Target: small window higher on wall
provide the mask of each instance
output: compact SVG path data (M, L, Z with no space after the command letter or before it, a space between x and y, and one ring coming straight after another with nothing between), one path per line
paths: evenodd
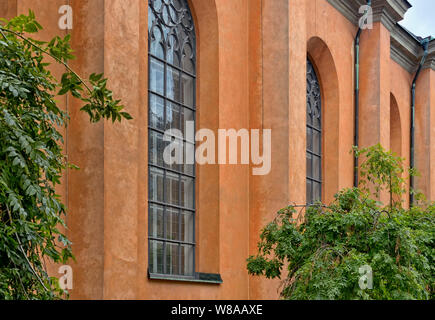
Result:
M307 59L307 72L306 74L307 86L307 143L306 162L307 170L306 177L306 200L307 204L312 204L317 201L321 201L322 191L322 109L320 84L313 65L309 59Z

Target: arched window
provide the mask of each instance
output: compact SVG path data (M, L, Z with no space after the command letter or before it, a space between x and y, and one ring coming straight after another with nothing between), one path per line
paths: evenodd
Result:
M149 53L149 121L148 125L149 143L149 214L148 218L149 228L149 272L153 274L193 276L195 268L195 165L184 160L182 164L166 164L163 158L164 149L172 142L164 141L164 132L169 129L178 129L184 135L178 141L184 150L194 150L195 146L193 132L195 127L196 111L196 41L194 24L187 0L149 0L148 17ZM189 125L193 129L188 132Z
M307 72L306 76L307 80L307 156L306 160L307 164L307 186L306 193L307 203L310 204L321 200L322 190L322 111L320 87L319 81L313 66L309 59L307 59Z

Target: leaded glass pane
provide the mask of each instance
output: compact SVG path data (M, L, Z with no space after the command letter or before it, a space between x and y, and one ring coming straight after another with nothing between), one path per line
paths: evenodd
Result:
M180 237L182 238L179 240L186 242L192 243L194 241L193 237L194 225L194 220L193 213L188 211L183 211L181 217L181 232Z
M313 179L320 180L321 176L321 158L316 155L313 155L312 158L313 163L312 168L312 177ZM318 200L320 200L319 198Z
M194 174L194 164L191 164L187 163L187 158L185 162L181 167L181 171L182 170L184 174L191 176L195 175ZM185 142L184 145L184 149L188 154L192 154L193 155L195 151L195 146L194 144L189 142Z
M149 122L152 127L159 130L163 130L164 126L164 100L156 95L154 94L150 94L149 101Z
M179 254L179 244L167 242L166 245L166 264L167 270L166 270L168 274L179 274L179 261L180 263Z
M186 208L191 209L195 208L194 207L194 179L191 178L186 176L182 176L181 187L181 201L182 201L181 205Z
M310 181L307 177L306 189L307 187L306 191L306 195L307 201L308 204L312 203L310 199L312 199L312 184L311 179Z
M160 203L164 201L163 189L164 173L165 175L164 170L162 170L152 167L150 167L149 184L149 199Z
M165 185L165 189L166 197L165 202L172 205L179 205L180 203L180 199L179 201L180 195L180 178L178 174L175 174L171 172L167 172L166 175Z
M320 200L321 198L321 184L317 182L314 182L313 185L313 199Z
M182 92L181 90L182 96L182 100L183 104L189 107L193 107L194 99L194 78L188 75L184 74L182 76L182 84L181 82L182 88Z
M163 238L164 236L163 223L163 218L164 210L163 206L152 204L151 203L149 207L150 221L150 235L155 238Z
M179 211L178 209L168 208L166 212L166 235L167 239L174 240L180 240L179 233Z
M166 96L170 99L177 102L180 102L180 72L177 70L168 66L167 67L167 85Z
M193 263L194 247L191 245L182 245L181 248L181 274L184 275L188 276L193 274L194 270Z
M316 130L313 130L313 144L312 142L313 148L313 152L316 154L320 155L321 153L321 147L322 143L321 136L321 132Z
M181 127L180 112L180 106L174 103L169 102L167 103L166 116L166 124L165 129L182 129Z
M150 67L149 65L150 71L150 90L161 95L165 94L164 93L164 64L159 61L155 59L151 58L150 61Z
M163 273L164 271L164 265L163 261L164 251L164 242L151 240L149 242L149 253L150 251L149 260L149 266L150 272L155 273Z
M193 110L186 108L182 107L184 108L181 108L181 129L183 133L183 134L186 138L186 140L189 140L189 137L186 137L187 132L186 131L186 122L190 121L194 121L195 113Z
M165 166L163 159L163 152L166 144L163 140L163 134L162 134L158 132L150 131L149 136L149 162L154 165L161 167Z

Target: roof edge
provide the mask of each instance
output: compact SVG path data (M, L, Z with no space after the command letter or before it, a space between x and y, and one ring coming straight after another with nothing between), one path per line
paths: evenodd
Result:
M373 22L380 22L390 31L391 41L391 58L398 63L409 72L414 73L424 53L421 43L424 38L417 36L398 23L403 19L406 13L412 6L407 0L373 0L372 4L373 12ZM357 27L360 17L359 10L360 6L366 4L366 0L326 0L353 24ZM431 38L428 49L429 53L423 68L430 68L435 70L435 39Z

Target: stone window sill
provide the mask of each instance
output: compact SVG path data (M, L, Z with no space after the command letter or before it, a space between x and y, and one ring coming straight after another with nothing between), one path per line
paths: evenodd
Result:
M210 284L215 284L219 285L219 284L223 283L223 281L220 274L197 273L196 272L194 276L181 276L175 275L159 274L149 273L147 277L151 280L176 281L183 282L199 283Z

